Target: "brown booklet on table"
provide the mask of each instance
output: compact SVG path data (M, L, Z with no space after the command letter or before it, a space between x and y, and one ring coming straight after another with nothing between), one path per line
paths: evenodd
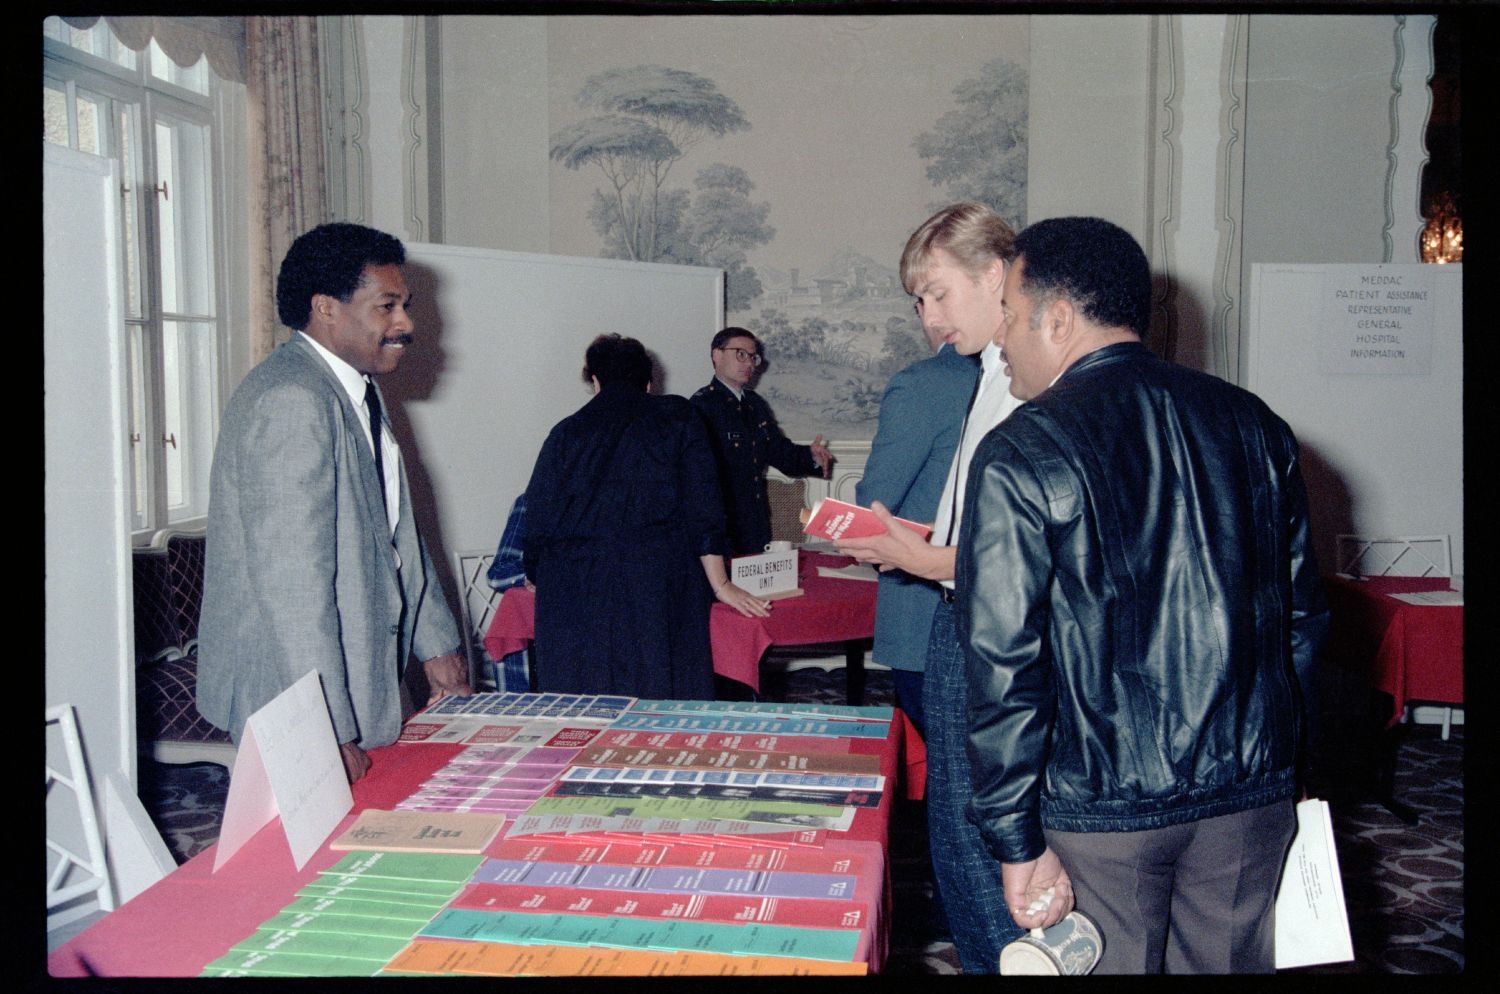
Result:
M368 850L466 854L480 854L498 834L506 819L500 815L472 813L366 809L346 831L329 843L332 850Z

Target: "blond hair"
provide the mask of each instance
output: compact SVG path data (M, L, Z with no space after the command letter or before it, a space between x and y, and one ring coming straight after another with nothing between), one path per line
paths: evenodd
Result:
M1015 232L992 208L975 201L962 201L945 207L924 222L908 239L900 260L900 274L903 287L909 294L914 293L917 282L929 267L934 251L941 249L949 253L967 273L975 277L997 257L1009 264L1015 257Z

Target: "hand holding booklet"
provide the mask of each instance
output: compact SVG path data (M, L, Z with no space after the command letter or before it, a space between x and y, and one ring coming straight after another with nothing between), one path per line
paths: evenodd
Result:
M887 529L871 509L826 496L815 504L810 513L803 529L805 534L818 538L832 540L862 538L884 534ZM925 539L932 533L929 526L897 517L896 520Z

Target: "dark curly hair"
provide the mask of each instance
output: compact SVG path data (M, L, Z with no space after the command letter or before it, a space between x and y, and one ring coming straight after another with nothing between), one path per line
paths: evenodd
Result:
M1016 252L1023 261L1021 288L1031 297L1038 312L1049 302L1060 297L1070 300L1087 319L1106 327L1125 327L1144 338L1148 330L1152 288L1149 262L1136 240L1119 226L1097 217L1064 217L1040 221L1024 229L1016 238Z
M621 384L645 390L650 382L652 374L652 363L642 343L636 339L615 334L603 334L595 338L586 349L583 378L586 382L597 376L601 387L613 384Z
M358 224L338 222L321 225L299 236L289 249L280 266L276 291L278 315L284 325L304 331L310 319L312 297L316 294L325 294L347 303L362 282L364 269L371 265L404 264L406 256L403 244L391 235Z

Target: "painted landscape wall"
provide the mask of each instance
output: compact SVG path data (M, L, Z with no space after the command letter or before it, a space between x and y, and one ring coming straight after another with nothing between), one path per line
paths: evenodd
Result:
M900 251L909 233L937 207L968 197L990 203L1018 229L1024 224L1027 149L1028 19L1024 17L691 17L550 17L548 36L552 249L557 253L720 267L727 272L727 321L750 328L765 341L768 362L756 388L770 400L784 429L794 438L868 439L873 435L881 393L890 374L929 353L898 273ZM702 380L711 377L705 328Z

